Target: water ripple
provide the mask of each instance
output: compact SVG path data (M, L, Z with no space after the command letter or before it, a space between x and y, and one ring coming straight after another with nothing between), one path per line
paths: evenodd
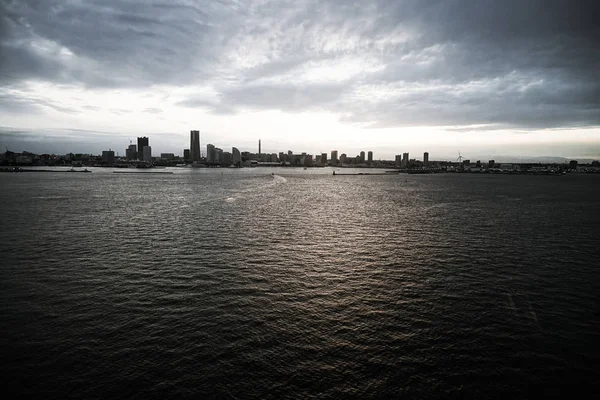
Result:
M152 398L175 397L230 398L525 398L529 389L556 396L570 386L590 389L599 381L597 334L600 330L597 303L600 281L596 261L600 255L595 238L600 230L600 216L597 212L598 176L569 176L561 178L459 175L435 176L333 176L323 172L259 169L227 171L179 171L167 177L97 173L74 177L67 174L6 174L0 177L0 234L3 370L9 391L24 396L105 398L110 397Z

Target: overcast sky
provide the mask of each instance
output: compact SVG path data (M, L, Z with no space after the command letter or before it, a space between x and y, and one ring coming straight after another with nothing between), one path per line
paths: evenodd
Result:
M335 149L353 156L361 150L373 150L377 159L408 151L417 156L428 150L434 158L452 157L459 151L468 157L477 154L551 155L600 158L600 34L597 1L575 0L292 0L0 0L0 145L19 146L10 150L98 152L109 147L123 154L130 139L147 134L154 154L170 151L179 154L189 146L189 129L200 129L203 142L227 149L233 145L254 152L261 137L264 151L328 152Z

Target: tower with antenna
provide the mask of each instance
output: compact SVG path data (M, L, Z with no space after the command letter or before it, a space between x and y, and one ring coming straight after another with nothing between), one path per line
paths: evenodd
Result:
M463 163L464 159L461 154L459 149L458 153L457 164L457 170L462 170L464 167Z

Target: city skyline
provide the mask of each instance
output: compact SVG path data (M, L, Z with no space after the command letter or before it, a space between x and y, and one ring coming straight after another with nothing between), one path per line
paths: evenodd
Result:
M542 3L515 1L490 2L478 8L468 1L421 2L416 0L360 2L297 1L292 8L275 1L230 1L112 2L104 7L92 2L46 1L33 6L26 1L0 4L2 61L0 67L0 145L18 150L41 151L34 146L53 146L52 152L75 150L97 152L107 148L121 148L120 143L139 136L152 136L156 152L178 152L189 147L189 127L200 127L204 141L248 148L260 136L265 152L288 148L317 153L343 146L349 155L369 148L384 158L393 158L396 152L420 152L426 149L439 157L450 158L459 151L469 155L560 156L571 158L598 158L600 154L599 83L595 77L600 55L594 38L600 35L593 16L593 2L550 0Z
M64 140L59 137L46 137L46 141L37 141L29 139L23 141L0 143L4 149L19 153L25 151L37 154L66 154L70 153L93 154L100 154L107 149L114 149L116 155L127 157L127 146L122 150L124 140L137 140L133 135L119 137L110 142L98 141L94 144L73 142L72 140ZM434 158L439 161L455 161L459 153L470 158L484 160L496 158L516 162L535 162L539 159L550 162L557 162L550 159L579 160L583 162L597 160L600 156L594 156L593 154L569 156L565 154L554 154L547 152L538 154L525 152L517 153L504 152L491 148L487 151L469 152L466 145L467 153L458 148L447 147L434 153ZM408 153L422 154L425 148L416 144L395 149L389 146L375 147L371 150L364 148L356 147L336 146L345 150L338 151L338 155L345 154L350 157L360 156L360 151L369 150L375 154L373 160L394 160L398 154L394 151L399 151L401 157L404 149L409 149ZM178 156L185 157L184 151L190 150L191 136L186 141L171 142L165 146L161 139L165 137L160 135L153 136L153 143L159 142L159 146L154 145L152 154L171 153ZM269 154L292 150L299 153L306 152L316 156L325 152L330 154L331 150L320 148L316 149L306 145L298 145L299 149L281 148L270 146L265 152ZM257 144L247 140L242 142L246 145L236 145L245 151L254 152ZM224 148L235 147L236 144L217 139L215 143ZM201 157L206 158L206 149L201 146L200 151ZM137 152L133 158L137 158Z

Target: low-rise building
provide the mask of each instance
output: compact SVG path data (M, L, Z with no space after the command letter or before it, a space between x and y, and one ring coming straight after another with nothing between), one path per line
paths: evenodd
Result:
M102 151L102 163L105 164L110 165L114 164L115 155L114 151L113 151L109 149L108 151Z

